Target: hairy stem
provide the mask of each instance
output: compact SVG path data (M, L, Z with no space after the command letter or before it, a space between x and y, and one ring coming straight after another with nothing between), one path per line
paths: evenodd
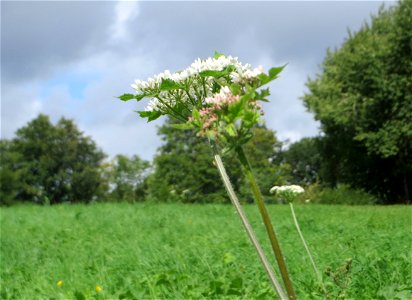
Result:
M276 260L278 264L281 275L286 288L287 293L290 300L296 300L296 295L294 291L292 283L290 279L284 258L281 251L279 243L271 222L270 217L263 199L259 186L258 186L252 171L252 169L242 147L238 147L236 150L239 159L243 167L244 172L246 177L249 182L257 204L266 229Z
M266 257L246 216L234 191L220 156L214 148L214 158L218 169L230 199L236 210L240 218L248 236L253 245L270 280L272 284L275 291L281 300L285 300L287 298L281 286L276 278L274 273L269 262Z
M321 286L322 290L327 298L329 299L329 296L325 286L324 286L321 274L318 269L314 261L313 257L305 240L302 233L298 222L295 214L294 207L292 202L289 202L290 207L294 223L301 240L308 255L313 268L319 282Z

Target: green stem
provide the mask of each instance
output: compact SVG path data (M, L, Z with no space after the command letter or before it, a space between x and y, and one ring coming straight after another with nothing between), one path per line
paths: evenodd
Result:
M163 100L160 96L161 95L157 95L156 98L171 111L173 116L183 122L186 122L186 118L177 111L173 109L173 107L171 106Z
M284 258L281 251L279 243L271 222L270 217L265 204L259 187L256 182L255 178L253 174L252 169L242 147L238 147L236 150L239 159L243 167L244 172L253 192L256 201L268 235L271 243L272 249L275 255L280 271L283 280L288 294L288 298L292 300L296 299L296 295L294 291L292 283L289 276Z
M258 241L254 232L234 191L227 173L216 147L212 143L214 154L215 162L220 174L230 199L236 210L241 220L246 232L256 251L275 291L281 300L285 300L287 299L286 295L283 290L275 275L269 262L263 250Z
M328 298L329 300L329 296L325 286L324 286L321 274L318 269L314 261L313 257L305 240L302 233L298 222L295 214L294 207L292 202L289 202L290 207L294 223L301 240L308 255L313 268L319 282L324 293L327 299Z

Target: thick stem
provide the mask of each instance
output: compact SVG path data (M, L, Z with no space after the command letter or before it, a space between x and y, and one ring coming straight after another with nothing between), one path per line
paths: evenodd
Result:
M249 238L256 250L256 251L273 286L275 291L281 300L285 300L287 298L280 284L277 280L269 262L266 257L246 216L235 193L231 184L220 156L215 149L214 151L214 158L218 169L230 199L236 210L241 220L244 227Z
M318 269L314 261L313 257L305 240L301 231L299 224L297 220L292 202L289 202L290 207L294 223L301 240L308 255L313 268L319 282L324 293L326 297L326 298L330 299L328 294L325 286L324 286L321 274Z
M236 150L239 159L243 167L244 172L248 181L250 185L260 212L262 218L268 235L271 243L272 249L275 255L287 292L288 298L292 300L296 299L296 295L294 291L292 283L289 276L284 258L281 251L279 243L271 222L270 217L265 204L259 187L257 184L250 165L248 160L242 148L238 147Z

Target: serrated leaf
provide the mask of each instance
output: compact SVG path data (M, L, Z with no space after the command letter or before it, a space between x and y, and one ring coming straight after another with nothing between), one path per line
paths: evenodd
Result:
M141 117L146 118L148 118L148 122L150 122L157 119L158 118L162 115L162 113L158 111L137 111Z
M230 105L228 109L229 113L233 116L230 116L234 119L236 119L240 114L244 105L244 101L241 101L243 100L241 97L241 100L234 103L235 104Z
M264 85L268 83L277 78L278 74L284 69L286 65L283 65L285 66L271 68L268 73L268 75L264 73L260 74L257 76L260 80L260 86Z
M261 92L256 94L255 100L259 100L264 102L268 102L270 101L265 98L269 96L270 96L269 88L266 89L263 89L260 91Z
M270 83L270 77L267 75L263 73L260 74L256 77L258 77L260 81L260 84L261 86L267 84L269 81Z
M262 89L258 95L258 97L263 98L265 98L271 95L270 94L269 88L265 88L267 89Z
M160 90L163 91L173 90L181 88L180 87L180 85L176 82L174 80L168 79L162 79L160 86Z
M274 67L270 69L268 73L269 73L269 76L271 80L275 79L280 72L287 66L285 64L284 66L278 67Z

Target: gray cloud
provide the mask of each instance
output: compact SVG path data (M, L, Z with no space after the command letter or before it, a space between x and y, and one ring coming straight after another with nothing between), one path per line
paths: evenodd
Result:
M44 76L49 71L62 64L66 64L92 54L103 45L107 36L107 31L114 18L113 12L114 2L53 2L49 1L29 2L14 2L2 1L1 6L2 28L1 37L2 51L1 55L3 80L8 80L20 81L33 79L33 77Z
M276 131L280 139L296 140L304 136L317 135L318 125L310 114L306 112L299 98L304 94L306 77L315 75L328 47L338 47L343 41L349 28L356 31L371 13L376 13L381 3L377 2L141 2L39 2L6 2L2 1L2 92L1 131L2 137L9 138L13 136L13 132L40 112L48 114L55 120L62 116L73 118L82 130L89 135L111 156L118 153L137 154L149 160L161 142L156 135L156 128L162 121L147 124L132 111L144 108L144 103L122 103L112 97L131 90L130 85L134 79L144 79L167 68L173 71L184 68L196 58L210 56L216 50L239 57L242 61L256 65L261 64L266 68L288 63L287 67L280 78L271 85L271 103L265 104L267 125ZM97 79L87 81L82 100L71 95L68 82L60 82L48 87L48 93L43 93L45 86L63 74L75 74L89 72L97 73Z

